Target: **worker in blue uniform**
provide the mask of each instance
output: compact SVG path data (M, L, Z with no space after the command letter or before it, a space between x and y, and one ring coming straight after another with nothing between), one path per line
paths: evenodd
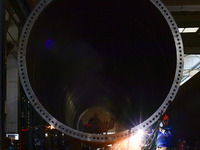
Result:
M169 124L169 118L167 114L166 113L163 117L163 118L159 126L159 129L157 137L156 146L157 147L156 150L170 150L172 137L173 133L172 127Z

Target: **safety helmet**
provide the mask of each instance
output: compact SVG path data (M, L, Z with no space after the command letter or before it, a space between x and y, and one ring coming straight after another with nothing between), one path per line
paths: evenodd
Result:
M163 121L169 120L169 118L167 114L165 114L163 118Z

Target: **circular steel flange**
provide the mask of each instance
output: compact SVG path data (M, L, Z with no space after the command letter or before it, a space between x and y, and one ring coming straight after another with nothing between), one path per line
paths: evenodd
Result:
M162 113L165 112L169 104L173 101L181 82L183 69L183 45L180 33L176 24L173 18L170 13L164 5L160 0L149 0L162 14L170 28L172 36L173 36L176 49L176 69L174 78L173 83L169 92L162 104L150 117L143 122L136 126L130 129L116 134L110 135L101 135L86 133L73 129L67 126L59 121L53 116L43 107L38 99L35 94L31 86L27 70L26 56L26 52L27 44L31 30L34 24L38 17L44 9L46 9L48 5L53 1L51 0L41 0L37 7L33 11L26 22L21 35L19 49L18 60L19 72L22 85L27 96L29 100L35 109L41 116L45 120L50 124L60 131L74 138L85 141L94 142L110 142L122 139L128 137L130 134L135 132L139 128L146 129L155 123L159 118Z

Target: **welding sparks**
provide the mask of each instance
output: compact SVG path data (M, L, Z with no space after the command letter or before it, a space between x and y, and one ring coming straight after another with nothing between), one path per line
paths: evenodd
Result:
M116 150L141 150L142 140L144 135L144 131L143 130L139 130L134 134L132 135L128 138L124 140L119 142L119 143L113 145L111 149Z
M49 129L51 130L56 128L55 127L51 125L50 125L45 128Z

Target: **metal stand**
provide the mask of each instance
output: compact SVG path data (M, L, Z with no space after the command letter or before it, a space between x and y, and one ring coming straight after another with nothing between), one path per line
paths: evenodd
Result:
M5 0L0 0L0 119L1 117L0 126L0 149L3 150L5 147L5 136L4 132L5 114L5 96L6 92L5 79Z

